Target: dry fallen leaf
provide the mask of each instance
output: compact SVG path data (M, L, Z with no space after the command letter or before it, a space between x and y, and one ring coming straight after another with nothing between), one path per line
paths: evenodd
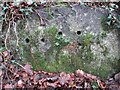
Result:
M3 87L6 89L12 89L13 88L11 84L7 84Z
M22 73L23 81L27 82L25 81L29 80L29 77L27 73Z
M0 76L2 76L3 71L0 69Z
M34 81L37 81L41 79L41 75L39 74L34 74L34 79L33 77Z
M79 68L76 72L76 74L77 74L81 77L82 77L86 74L81 70Z
M23 87L23 81L21 80L20 79L17 83L18 88L19 87Z
M57 84L55 83L51 83L47 82L47 86L50 86L56 88Z
M3 57L7 60L10 59L10 55L9 51L5 50L3 53Z
M0 54L0 62L4 61L3 60L2 56Z
M59 79L60 83L60 84L64 85L69 79L70 81L70 75L65 73L66 72L61 72L60 75Z

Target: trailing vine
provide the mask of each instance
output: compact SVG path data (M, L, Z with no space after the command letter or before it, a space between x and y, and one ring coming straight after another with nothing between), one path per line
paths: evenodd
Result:
M0 15L2 24L3 22L2 29L3 33L5 29L8 25L8 27L6 33L4 43L5 41L5 47L8 51L7 43L8 35L9 37L11 27L13 27L13 30L16 37L16 46L19 46L19 40L17 32L17 23L19 20L28 18L31 14L36 14L38 17L40 21L40 25L43 25L44 27L45 23L45 19L39 15L39 13L34 9L37 8L39 6L45 7L43 6L45 5L41 4L40 5L34 2L33 3L25 2L18 2L20 3L16 2L2 2L0 5L2 10L1 9Z

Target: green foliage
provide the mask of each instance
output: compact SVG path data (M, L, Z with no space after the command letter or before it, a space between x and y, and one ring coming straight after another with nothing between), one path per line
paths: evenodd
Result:
M69 44L70 40L60 35L57 34L57 30L55 26L51 27L46 30L44 30L45 38L48 38L50 40L52 47L52 49L48 50L46 54L48 57L49 55L49 59L50 60L46 61L46 56L38 50L37 49L35 53L32 54L34 55L32 56L30 52L30 47L29 45L35 46L36 48L35 43L37 43L32 41L37 38L37 33L40 33L38 32L34 33L36 36L32 35L32 38L30 35L32 42L31 40L30 44L24 45L23 49L24 51L23 56L26 62L30 62L30 63L33 67L34 70L43 70L51 72L59 72L63 71L68 72L68 73L73 72L78 69L82 69L83 71L97 75L103 78L107 77L108 73L109 73L107 67L109 67L109 65L103 65L99 67L95 66L91 66L91 62L97 61L96 60L96 59L91 51L90 45L92 44L91 41L93 39L93 35L89 34L89 33L85 35L81 36L83 40L82 45L82 47L79 53L75 55L76 54L63 54L61 51L61 49L65 46ZM67 43L66 40L66 39L67 39Z
M112 26L114 25L107 25L112 23L110 22L112 21L108 21L108 18L106 18L110 16L105 16L101 18L101 22L102 30L109 32L110 31L115 28Z
M107 14L109 15L104 16L101 18L101 22L102 30L109 32L116 29L118 30L120 27L120 15L118 14L114 15L111 13Z
M54 43L55 37L57 33L57 30L55 26L49 28L45 30L44 29L44 33L47 39L48 37L50 41L53 45Z
M51 59L56 60L57 60L61 49L68 44L70 40L69 39L62 36L63 35L58 35L57 32L57 30L55 26L53 27L52 27L46 30L45 30L44 34L45 32L45 37L48 38L49 38L49 40L51 43L51 47L46 53L47 56L52 57L54 57ZM50 58L49 57L49 59L50 59Z
M91 70L91 73L95 75L100 76L101 77L101 79L104 79L108 77L108 74L110 73L109 68L112 68L105 64L102 64L100 67L97 67L97 68L93 68L93 70ZM92 68L91 69L92 69Z
M81 37L83 40L82 45L84 46L82 47L89 46L92 44L93 35L89 33L86 34L81 36Z

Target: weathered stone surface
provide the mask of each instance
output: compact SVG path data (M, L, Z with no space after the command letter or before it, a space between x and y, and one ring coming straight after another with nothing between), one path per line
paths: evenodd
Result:
M120 73L118 73L114 76L115 80L116 81L120 83Z
M50 52L48 53L53 53L52 55L48 56L51 60L56 58L53 56L59 53L52 49L56 46L51 46L53 45L50 41L50 37L46 36L45 35L44 31L47 29L48 29L53 26L54 26L58 29L57 30L62 32L64 37L65 38L69 38L70 40L70 42L78 42L82 43L83 41L82 35L87 37L88 34L92 36L92 40L84 39L88 40L87 44L90 44L83 47L85 47L90 46L90 50L91 48L93 55L94 53L93 61L91 61L87 60L90 62L87 66L91 68L96 70L98 68L103 67L102 69L104 70L104 65L106 71L110 72L110 71L114 72L110 64L108 63L114 62L115 59L119 59L119 52L118 54L119 44L118 37L116 33L116 31L106 32L104 31L102 26L101 23L101 19L106 16L107 16L108 12L108 10L101 8L91 9L93 8L83 6L81 5L76 5L76 4L69 7L59 7L55 6L51 8L51 13L53 14L52 19L51 18L45 27L41 26L40 27L40 23L38 17L33 15L30 19L26 21L26 24L22 24L25 26L25 31L19 30L19 32L24 32L19 35L20 40L19 44L23 43L22 44L28 46L26 47L30 47L33 54L37 51L44 53L48 51ZM41 10L38 10L38 12L42 17L46 18L49 16L48 13L42 13ZM85 53L87 53L87 50L84 50L84 52L80 51L82 46L81 44L81 47L79 49L80 53L78 56L79 58L81 54L86 55ZM25 39L28 38L30 39L30 43L25 43ZM81 34L79 35L78 36L77 31L81 31ZM44 42L40 40L43 38L44 38ZM80 59L83 59L84 61L85 56ZM102 36L103 33L107 34L104 36L105 35ZM73 50L71 51L76 51L76 47L75 50ZM21 23L22 22L18 23L21 24ZM60 55L56 56L59 57L59 56ZM72 55L71 58L73 58ZM83 64L86 65L86 63Z

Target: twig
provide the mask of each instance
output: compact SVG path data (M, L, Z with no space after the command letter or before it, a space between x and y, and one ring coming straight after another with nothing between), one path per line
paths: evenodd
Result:
M0 87L0 90L2 90L2 86L3 76L3 74L0 79L2 79L0 81L1 81L0 85L1 83Z
M11 22L9 22L9 26L6 34L5 41L5 46L8 51L7 44L7 39L9 35Z
M5 73L7 78L9 82L11 82L7 72L7 68L5 67L6 68Z
M16 37L16 46L20 46L18 45L19 39L17 34L16 25L16 24L13 20L13 26Z
M50 22L45 18L41 17L41 16L34 8L33 11L38 17L41 22L41 19L46 20L44 21Z
M13 63L15 63L24 69L25 69L22 65L16 62Z

